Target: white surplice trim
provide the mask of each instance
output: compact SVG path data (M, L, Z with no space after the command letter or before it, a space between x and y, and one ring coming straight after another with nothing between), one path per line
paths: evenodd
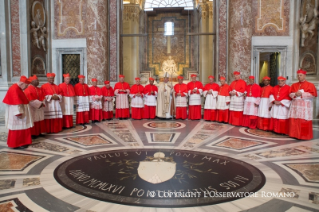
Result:
M230 103L229 110L234 111L243 111L244 109L244 96L243 98L244 93L238 92L235 90L234 90L238 96L235 95L230 97Z
M32 116L30 109L29 104L23 104L21 105L6 105L5 122L7 128L11 130L23 130L28 129L34 126ZM15 116L18 115L21 114L21 119Z
M203 91L202 89L198 89L200 94L191 94L192 91L190 91L192 90L188 91L189 101L189 105L201 105L201 98Z
M90 111L90 109L89 96L77 96L75 97L76 107L76 112L83 112Z
M244 105L244 109L243 114L246 115L250 115L257 116L258 114L258 106L255 105L256 104L258 105L260 102L260 97L246 97L245 100Z
M61 118L63 117L60 102L62 102L62 96L60 95L55 95L59 97L59 100L52 100L52 95L48 95L44 97L46 101L45 103L46 107L44 109L44 118L47 119L52 119Z
M217 100L217 104L216 108L219 110L225 110L229 109L229 104L227 105L228 102L230 102L230 96L226 96L218 95Z
M131 94L129 95L131 98L131 107L138 108L143 108L144 106L143 96L139 97L140 96L135 96L135 94Z
M63 96L63 100L61 104L62 111L63 115L73 115L74 113L74 97L67 97Z
M33 100L29 102L30 107L30 111L32 116L33 121L36 122L43 121L44 119L44 107L39 108L42 104L43 102L44 104L44 101L42 102L38 100Z
M270 98L261 98L260 103L259 101L258 117L265 118L271 118L271 113L270 115L269 107L273 106L272 105L269 99Z
M288 115L289 118L296 118L303 119L308 121L313 120L313 100L314 96L313 96L308 92L304 92L303 90L299 90L302 92L302 98L300 97L296 97L295 99L295 93L291 93L290 96L292 99L291 105L290 108Z
M114 98L112 97L103 97L103 107L102 111L108 112L109 111L113 111L114 109L114 101L113 103ZM106 101L106 99L110 100L111 101Z
M289 109L291 102L290 100L284 100L280 101L282 105L276 105L272 104L272 108L270 112L272 118L279 119L288 119L288 115ZM275 99L273 95L270 95L269 100L271 102L275 101Z
M151 95L145 94L144 97L144 105L151 106L157 106L157 93L155 90L155 95Z
M184 97L180 96L176 96L175 99L175 107L187 107L187 98L188 94L186 93L184 93L185 96Z
M203 94L204 97L206 97L204 108L205 109L217 109L217 100L218 92L216 91L212 91L212 94L208 94L208 91L204 91Z
M93 109L98 109L96 110L102 109L102 97L104 96L100 95L101 96L97 95L91 95L89 99L90 99L90 108ZM97 99L100 98L100 101L95 100Z
M128 89L126 89L127 94L119 94L119 89L116 89L114 93L115 93L116 99L116 108L119 109L125 109L129 108L128 97L129 93L130 95L130 90Z

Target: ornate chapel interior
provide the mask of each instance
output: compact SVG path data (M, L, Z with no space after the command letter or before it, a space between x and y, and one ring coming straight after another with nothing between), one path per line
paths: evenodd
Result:
M4 129L5 104L0 104L0 211L75 211L80 212L115 211L153 211L154 207L163 207L159 211L175 211L172 207L179 207L176 211L319 211L319 98L314 98L313 103L314 140L302 141L269 132L204 121L119 120L80 126L40 138L25 151L8 149L6 143L7 133ZM217 84L219 77L225 77L229 85L234 79L233 71L239 71L246 82L252 74L257 84L262 84L263 76L271 77L270 85L277 85L277 76L286 77L289 85L298 81L297 70L301 68L307 71L307 81L312 82L319 92L319 0L0 0L0 97L1 103L9 88L23 76L37 75L41 85L47 82L46 73L55 73L55 84L63 83L63 74L70 73L72 86L79 82L78 75L84 75L86 84L91 85L93 77L98 80L98 86L102 87L107 79L113 87L121 75L125 75L125 81L133 85L136 77L140 77L142 86L148 84L150 76L155 79L155 85L160 85L167 73L172 83L176 85L178 76L184 76L184 83L190 82L192 74L197 74L198 80L205 84L209 82L208 76L213 75ZM90 177L82 170L89 170L103 179L110 176L104 173L110 162L103 157L111 160L128 156L128 169L134 169L138 160L168 162L172 162L168 155L177 158L181 156L181 166L188 170L175 177L172 184L183 187L184 177L193 180L200 179L197 185L210 186L210 182L230 190L237 186L246 191L256 191L260 189L271 192L293 192L294 198L255 198L227 199L219 203L201 202L190 203L179 199L173 203L151 199L152 193L147 193L143 183L133 188L132 193L113 197L82 184L62 177L58 173L70 162L73 169L69 172L71 176ZM114 187L117 195L125 187L135 186L136 173L118 168L124 163L119 160L117 165L112 164L118 173L125 174L125 179L113 180L123 187ZM203 157L204 163L187 155L198 154ZM249 177L253 178L248 186L243 185ZM102 151L112 151L109 155L97 153ZM213 163L213 170L203 170ZM133 195L147 197L132 199ZM202 173L207 174L208 178L201 178ZM215 182L225 179L225 184ZM161 148L162 152L156 152L155 148ZM226 181L230 175L233 181ZM159 179L147 179L152 182ZM91 154L87 159L84 154Z

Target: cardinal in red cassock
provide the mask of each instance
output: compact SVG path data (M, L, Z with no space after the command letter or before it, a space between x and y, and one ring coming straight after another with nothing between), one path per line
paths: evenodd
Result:
M26 148L32 143L31 134L31 127L33 127L33 123L32 116L29 105L29 101L23 91L27 87L30 82L25 76L21 76L20 81L17 83L12 85L8 90L3 100L3 103L6 104L6 111L5 116L6 126L9 130L8 131L7 145L11 148Z
M290 96L292 100L288 116L289 118L289 136L295 138L303 140L309 140L313 138L313 129L312 125L313 115L313 99L317 96L317 92L316 88L313 83L306 81L306 74L307 72L301 69L297 71L297 74L299 82L293 83L290 89Z

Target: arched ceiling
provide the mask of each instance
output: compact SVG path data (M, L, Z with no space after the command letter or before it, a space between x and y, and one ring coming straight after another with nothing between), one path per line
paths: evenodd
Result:
M194 7L193 0L145 0L145 3L144 8L147 9L155 8L172 7L177 7L192 8Z

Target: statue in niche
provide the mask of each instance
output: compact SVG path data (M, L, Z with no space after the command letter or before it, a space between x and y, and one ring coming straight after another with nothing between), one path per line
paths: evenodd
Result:
M310 34L310 38L311 40L314 34L314 30L315 30L318 18L318 13L319 13L318 9L314 7L311 3L311 0L308 0L306 6L306 14L302 17L300 19L301 40L301 46L304 47L305 45L305 41L308 37Z
M38 30L40 29L39 25L37 28L35 23L33 20L31 23L31 31L30 29L32 36L32 43L40 49L38 35Z
M176 74L177 76L177 66L175 62L170 55L168 59L163 61L162 66L163 75L164 77L165 73L167 73L171 75L173 78Z
M46 27L42 27L44 28L40 28L41 34L39 38L39 42L45 52L46 50L45 40L47 39Z
M31 25L32 41L33 45L34 45L39 49L43 49L45 52L47 49L46 44L47 36L48 38L47 31L47 30L45 26L46 22L46 17L45 10L41 2L36 1L33 3L32 10L32 18Z

